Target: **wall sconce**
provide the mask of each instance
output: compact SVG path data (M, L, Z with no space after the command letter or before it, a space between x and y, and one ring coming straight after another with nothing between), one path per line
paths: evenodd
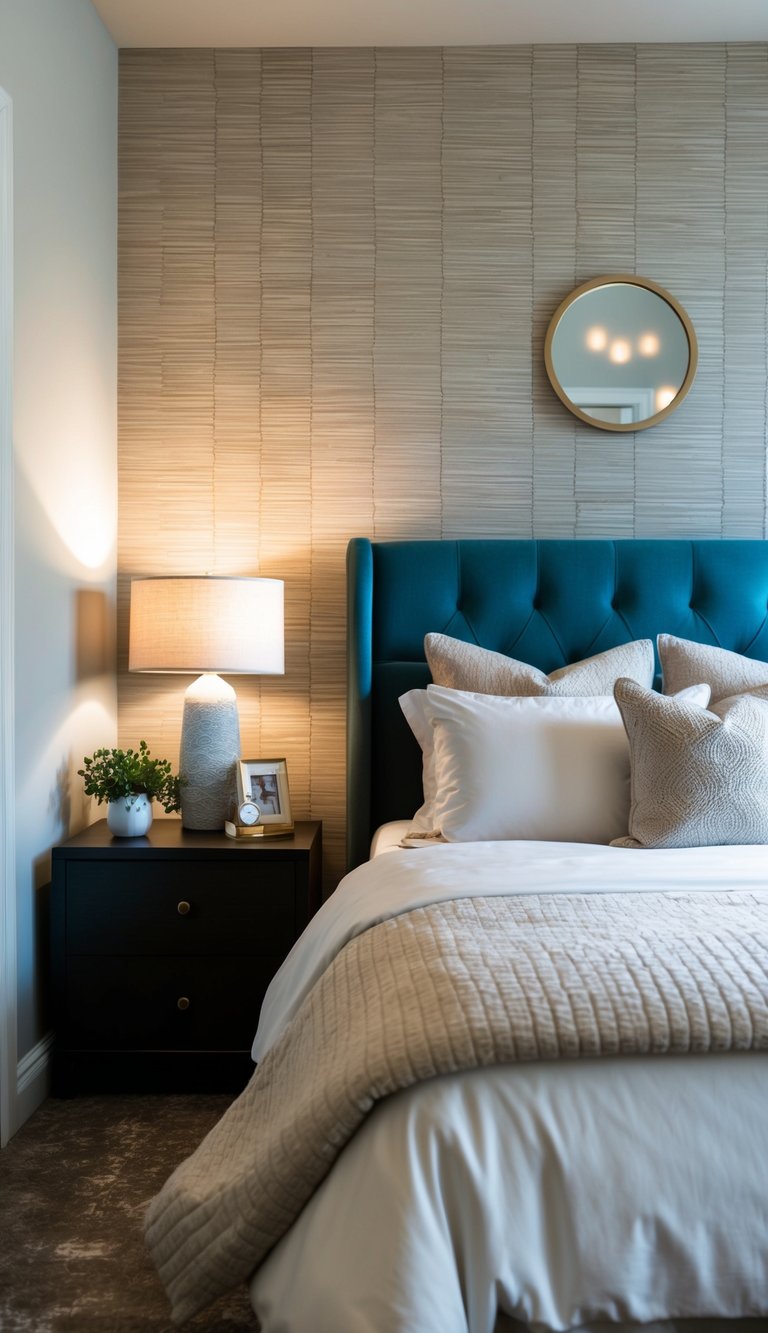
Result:
M182 780L182 821L185 828L196 830L218 830L231 815L235 796L236 766L240 756L239 723L235 691L219 674L284 674L284 587L283 580L210 576L192 577L180 576L134 579L131 584L129 648L129 671L180 674L201 673L185 693L179 765Z

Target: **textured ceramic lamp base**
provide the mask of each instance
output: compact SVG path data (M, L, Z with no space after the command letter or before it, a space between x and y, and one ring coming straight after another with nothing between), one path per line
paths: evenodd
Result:
M236 797L236 767L240 753L239 724L235 691L217 675L206 674L194 682L186 691L183 718L179 770L183 781L181 796L183 826L191 830L211 831L223 828L225 820L231 817Z

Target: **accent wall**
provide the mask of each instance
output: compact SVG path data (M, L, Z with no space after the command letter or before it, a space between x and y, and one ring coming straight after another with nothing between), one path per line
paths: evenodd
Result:
M348 537L759 537L765 535L768 320L768 44L120 52L120 503L119 688L121 737L177 758L184 678L132 677L125 669L129 577L165 573L261 574L286 579L287 665L283 679L236 678L245 757L287 756L295 812L324 818L328 887L343 871L345 550ZM699 338L697 382L679 411L646 432L614 434L584 426L564 410L545 378L542 351L547 320L568 291L588 277L633 272L663 283L687 309Z

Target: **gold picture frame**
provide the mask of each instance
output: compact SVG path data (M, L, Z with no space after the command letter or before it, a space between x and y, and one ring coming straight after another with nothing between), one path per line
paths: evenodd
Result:
M242 759L238 762L237 771L238 804L248 800L259 807L260 819L253 832L253 836L265 836L292 832L294 828L286 762L285 758L270 759Z

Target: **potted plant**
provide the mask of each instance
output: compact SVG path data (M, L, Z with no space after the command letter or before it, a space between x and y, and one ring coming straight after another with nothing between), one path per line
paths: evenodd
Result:
M152 801L157 799L168 814L181 810L181 778L173 773L169 760L151 758L147 743L141 740L138 749L98 749L92 756L84 758L84 767L77 772L84 778L85 795L96 797L98 803L107 803L107 822L110 829L116 836L140 836L147 832L153 820Z

